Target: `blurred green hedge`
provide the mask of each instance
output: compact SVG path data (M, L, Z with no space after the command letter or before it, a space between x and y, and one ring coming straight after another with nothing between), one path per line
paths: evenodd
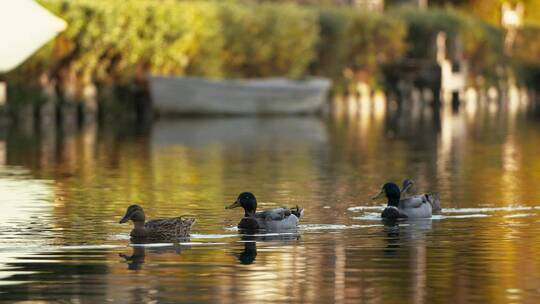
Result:
M248 77L282 75L293 77L301 77L314 55L313 47L317 42L318 30L313 12L291 5L276 5L246 6L206 1L185 1L165 0L161 1L139 0L112 1L86 0L60 1L56 0L42 0L41 3L67 21L69 27L52 44L45 48L14 73L26 77L46 71L52 72L61 65L66 66L80 78L88 77L98 82L115 84L131 79L141 65L150 72L158 74L193 75L212 77Z
M246 77L284 75L292 77L300 77L311 60L319 29L311 26L316 16L310 12L291 5L252 7L229 4L223 4L207 1L188 1L180 2L172 0L156 1L145 0L109 1L76 0L72 1L42 0L42 4L67 21L69 25L66 30L19 68L6 76L9 81L15 83L27 83L32 80L36 82L42 74L46 73L52 78L82 84L90 82L108 85L127 85L139 74L147 73L178 75L195 75L209 77ZM243 22L250 22L249 26L243 27Z
M297 78L305 75L308 65L314 60L315 52L314 48L319 38L319 29L314 12L291 4L268 4L254 5L222 4L217 6L220 12L220 21L222 25L222 34L224 43L221 52L222 69L224 77L248 77L285 76Z
M319 22L321 31L316 60L313 65L315 73L331 77L336 80L342 79L346 80L350 79L364 81L376 86L380 73L380 65L394 61L399 61L406 50L405 38L407 31L407 26L402 20L389 18L381 14L364 12L348 9L334 9L319 10Z
M42 4L67 21L68 28L23 65L6 76L9 81L23 83L38 82L41 75L48 74L51 78L78 83L93 83L109 85L126 85L148 72L172 75L192 75L220 78L243 78L281 76L300 78L307 75L319 75L333 78L336 82L361 80L374 85L380 83L380 66L406 58L421 58L434 60L434 39L439 31L446 31L450 37L449 44L461 41L464 59L470 60L471 77L497 78L497 69L503 61L502 31L462 12L450 9L421 10L405 7L396 8L383 14L363 12L356 9L305 6L283 3L261 3L230 1L127 0L119 1L97 0L39 0ZM534 50L523 54L524 61L540 58L540 54L528 57Z
M364 70L374 75L378 65L392 59L399 59L404 50L405 24L398 20L390 20L381 15L348 10L319 10L315 8L279 3L250 4L227 1L126 0L122 1L87 0L39 0L42 4L67 21L69 27L51 43L9 76L26 83L29 79L36 79L44 72L53 76L72 77L82 81L91 81L99 83L124 84L132 80L139 69L158 74L192 75L235 78L281 76L297 78L310 74L316 74L339 78L345 68Z

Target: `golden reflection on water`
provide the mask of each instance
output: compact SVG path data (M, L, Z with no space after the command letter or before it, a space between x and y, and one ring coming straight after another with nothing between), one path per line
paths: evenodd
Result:
M105 131L90 125L77 132L49 129L38 136L14 129L8 130L5 140L5 165L0 173L2 246L8 249L0 255L0 299L48 299L43 290L52 289L62 298L83 301L109 301L264 302L400 302L429 303L448 302L533 303L540 298L540 260L536 257L540 244L540 191L540 163L537 153L540 142L540 124L527 115L529 104L514 97L506 106L490 101L464 104L458 113L445 106L438 113L420 104L412 104L397 115L394 107L378 97L374 100L354 100L353 110L331 117L185 119L159 122L148 129L119 128ZM477 211L484 217L437 220L385 228L379 221L352 219L361 214L349 211L349 207L379 205L369 199L386 180L399 181L407 176L415 179L421 189L439 191L445 208L486 208L512 206L531 206L529 210ZM307 209L303 224L366 225L355 229L303 230L299 237L244 240L225 228L235 226L242 212L223 209L242 191L254 191L263 207L299 204ZM193 244L156 248L126 247L129 226L116 223L131 202L141 202L149 218L184 214L198 217ZM93 244L93 249L59 247ZM218 235L215 239L204 235Z

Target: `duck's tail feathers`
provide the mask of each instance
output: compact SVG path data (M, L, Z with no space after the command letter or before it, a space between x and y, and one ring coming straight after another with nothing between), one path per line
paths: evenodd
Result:
M430 193L426 194L427 201L431 204L432 210L432 214L436 215L441 214L442 209L440 203L440 198L438 193Z
M191 217L187 217L183 216L180 218L187 224L185 225L189 225L189 227L191 227L195 224L196 220L196 218Z
M303 215L304 213L304 209L300 207L297 204L296 207L290 209L292 214L294 214L296 217L300 219Z
M196 221L196 219L192 217L186 216L182 216L178 219L180 219L177 224L175 231L175 239L184 239L189 238L191 231L192 227Z

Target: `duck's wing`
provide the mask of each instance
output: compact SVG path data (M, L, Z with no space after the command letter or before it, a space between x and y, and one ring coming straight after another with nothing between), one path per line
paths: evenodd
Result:
M182 217L176 217L174 218L161 218L152 220L145 223L145 228L153 234L162 235L164 237L168 237L172 236L177 237L188 237L190 233L192 227L196 220L194 218Z
M430 203L425 203L427 204L423 204L419 207L413 208L404 209L399 211L401 212L407 216L407 218L411 219L430 218L431 218L432 214L432 209Z
M429 193L425 194L426 198L431 205L433 214L441 214L442 210L440 203L440 199L438 193Z
M421 207L423 203L428 203L431 205L434 214L441 212L440 199L438 193L428 193L416 195L409 197L400 200L400 208L416 208Z
M404 199L401 199L399 203L399 209L409 209L418 208L425 204L429 202L424 198L424 195L415 195Z
M430 218L432 215L432 205L430 201L430 196L424 194L422 195L416 195L406 199L400 201L399 206L399 210L409 218Z
M279 221L284 219L290 215L291 213L289 209L285 208L273 208L275 209L270 209L266 210L256 213L256 217L268 221Z
M285 219L292 215L299 219L303 214L303 209L298 206L291 208L283 207L271 209L256 213L256 217L259 218L265 219L267 221L271 220L272 221L280 221Z
M174 218L159 218L155 219L145 222L145 228L150 229L154 229L168 227L174 227L175 225Z
M408 178L404 180L403 179L401 191L402 196L413 196L417 194L417 191L416 186L414 180Z
M256 214L256 217L259 223L260 227L269 231L276 231L289 229L293 229L297 227L299 220L303 213L303 209L298 207L292 208L280 207L282 208L276 208L263 211Z
M160 218L148 221L145 224L145 228L149 229L166 228L166 227L170 228L175 227L180 225L187 226L191 227L195 222L195 218L181 217L176 217L172 218Z
M290 209L291 213L293 214L299 219L303 216L304 210L304 209L300 207L297 204L296 207Z
M285 230L296 229L298 224L299 220L294 214L290 214L292 215L286 217L281 220L265 220L264 223L264 228L268 231L280 231Z

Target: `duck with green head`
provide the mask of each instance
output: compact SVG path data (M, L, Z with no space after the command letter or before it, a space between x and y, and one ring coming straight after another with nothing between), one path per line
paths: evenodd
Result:
M162 218L146 221L143 208L138 205L134 204L129 206L124 216L119 223L125 223L131 220L133 222L134 226L130 234L132 240L178 240L181 238L189 237L191 228L195 222L194 218L177 217L171 218Z
M410 218L410 219L421 218L431 218L432 215L440 213L440 204L438 196L435 194L414 194L414 180L406 179L401 190L399 188L395 183L391 182L384 184L379 194L372 199L378 199L383 197L387 197L387 206L382 212L381 217L387 219ZM403 198L402 199L402 194L407 197Z
M288 208L284 207L271 209L259 212L256 211L257 207L257 198L250 192L244 192L239 195L234 203L226 207L226 209L231 209L241 207L244 209L244 216L238 224L238 228L245 230L258 230L260 229L272 231L296 228L300 219L303 214L303 209L297 206L294 208Z

